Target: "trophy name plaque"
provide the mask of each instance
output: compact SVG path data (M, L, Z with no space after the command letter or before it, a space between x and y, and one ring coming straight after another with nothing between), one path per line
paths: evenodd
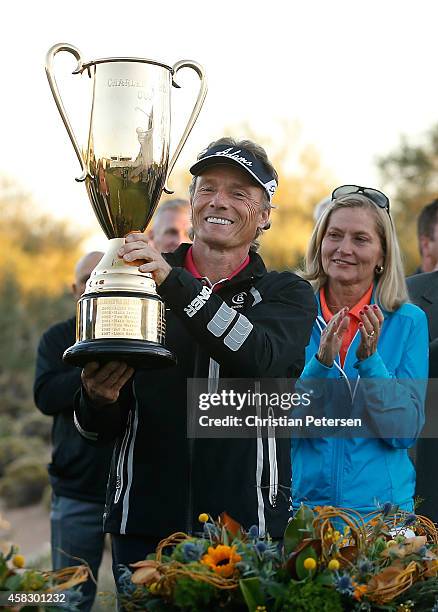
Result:
M165 308L151 275L138 271L138 264L130 265L118 258L117 253L127 233L146 230L164 189L168 194L167 180L203 105L207 89L204 71L200 65L191 61L181 61L171 67L159 62L135 57L116 57L84 62L79 50L70 44L53 45L46 56L46 73L55 102L81 166L82 174L75 180L84 181L91 204L101 227L109 240L108 249L88 280L85 291L77 303L76 343L64 353L64 360L79 367L90 361L106 362L112 360L123 361L137 368L157 368L175 364L175 357L165 346ZM66 113L54 75L54 58L61 50L72 54L78 62L73 74L87 73L92 82L92 96L87 147L80 148ZM170 162L169 155L172 86L179 87L174 79L177 72L186 67L193 69L201 80L198 96L186 128Z

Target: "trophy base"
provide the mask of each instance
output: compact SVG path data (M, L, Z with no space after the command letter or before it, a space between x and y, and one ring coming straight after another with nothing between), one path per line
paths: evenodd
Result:
M156 369L169 367L175 365L177 360L174 354L166 348L156 343L141 340L107 339L82 340L66 350L63 356L63 361L71 365L79 367L83 367L88 363L94 361L102 365L111 361L118 361L123 362L136 369Z

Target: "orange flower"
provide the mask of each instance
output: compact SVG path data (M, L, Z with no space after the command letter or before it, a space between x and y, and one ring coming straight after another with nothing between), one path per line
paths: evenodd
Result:
M354 591L353 595L355 599L360 600L367 591L367 585L357 585L354 590Z
M208 553L203 556L201 563L210 567L215 572L223 577L228 578L234 573L236 563L241 561L241 556L236 553L236 546L217 545L216 547L208 547Z

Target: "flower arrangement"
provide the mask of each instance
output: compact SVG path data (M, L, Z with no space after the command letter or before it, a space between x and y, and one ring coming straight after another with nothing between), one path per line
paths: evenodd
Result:
M120 584L124 609L128 612L143 610L154 612L220 612L340 612L345 611L438 612L438 533L433 523L425 517L400 511L389 502L364 520L356 511L328 506L311 509L303 504L287 526L282 543L274 541L268 536L260 537L256 525L246 531L224 512L216 521L204 513L198 517L204 528L198 536L176 533L161 541L154 555L123 570Z
M0 605L0 610L7 610L11 612L19 610L42 610L49 612L63 609L72 612L79 612L78 605L81 601L81 593L75 587L89 579L90 572L87 566L78 566L65 568L61 570L50 572L46 572L33 569L25 569L26 561L24 556L20 554L17 547L0 541L0 594L5 591L15 593L14 603L10 600L7 607ZM47 602L36 607L29 607L31 598L29 595L28 603L15 603L20 601L19 593L36 594L32 602ZM9 524L0 516L0 529L9 530ZM54 595L60 591L64 592L61 598Z

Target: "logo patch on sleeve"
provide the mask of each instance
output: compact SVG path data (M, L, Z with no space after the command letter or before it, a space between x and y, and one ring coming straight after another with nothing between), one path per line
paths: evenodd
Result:
M200 293L192 300L188 306L184 308L184 312L186 313L189 318L193 317L205 304L211 295L212 291L208 286L204 286Z

